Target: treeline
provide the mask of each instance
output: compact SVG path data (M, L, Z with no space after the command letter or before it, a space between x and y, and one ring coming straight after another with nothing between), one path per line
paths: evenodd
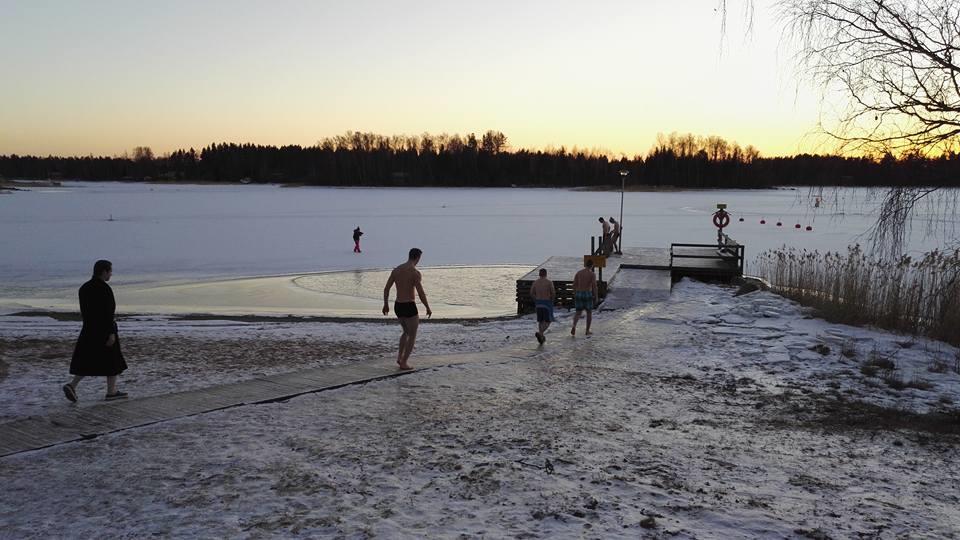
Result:
M779 185L835 185L858 186L915 185L960 186L960 155L951 153L933 159L917 155L877 158L810 155L764 158L752 146L742 147L718 137L670 134L660 136L647 156L612 158L603 152L561 148L542 151L509 148L507 136L490 130L482 135L450 135L392 136L354 132L322 140L314 146L270 146L226 143L212 144L197 151L191 148L156 157L148 147L137 147L132 154L119 157L43 157L10 155L0 156L0 176L12 179L142 180L289 183L337 186L545 186L557 187L620 185L620 171L629 171L628 184L688 188L758 188Z

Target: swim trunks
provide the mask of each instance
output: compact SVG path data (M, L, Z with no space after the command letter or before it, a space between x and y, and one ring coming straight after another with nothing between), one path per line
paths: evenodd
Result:
M415 302L395 302L394 307L394 312L398 318L406 318L418 316L418 310Z
M575 291L574 300L574 306L576 310L593 310L593 295L592 291Z
M551 322L555 321L553 310L553 303L549 300L535 300L537 319L538 322Z

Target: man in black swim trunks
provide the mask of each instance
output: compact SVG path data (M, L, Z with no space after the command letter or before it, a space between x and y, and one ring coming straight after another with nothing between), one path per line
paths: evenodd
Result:
M396 284L397 293L394 311L400 322L403 332L400 338L397 362L400 370L408 370L413 369L408 363L409 357L413 350L419 324L419 318L415 300L414 291L418 295L426 310L428 319L432 314L421 281L421 273L416 269L423 252L417 248L412 248L409 252L409 257L407 262L393 269L384 289L384 303L382 311L385 316L389 313L389 296L391 287Z

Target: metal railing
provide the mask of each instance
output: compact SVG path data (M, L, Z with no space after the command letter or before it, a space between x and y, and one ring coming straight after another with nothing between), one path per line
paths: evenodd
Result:
M726 235L723 235L723 242L715 244L672 243L670 249L670 266L673 267L675 258L684 259L704 259L721 260L732 264L736 269L739 275L743 275L745 252L745 247L741 245ZM686 253L678 252L675 248L700 248L699 253Z

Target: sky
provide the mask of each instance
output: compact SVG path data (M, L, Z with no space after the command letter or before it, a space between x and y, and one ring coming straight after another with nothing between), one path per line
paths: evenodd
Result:
M69 155L121 155L137 146L150 146L156 154L218 142L311 145L324 138L354 131L401 135L503 131L513 149L583 148L630 156L647 154L659 132L713 135L758 148L765 157L818 150L819 95L796 75L796 64L772 6L756 1L752 29L747 31L746 0L730 0L725 33L716 0L487 1L483 2L354 0L350 1L114 1L0 0L0 154Z

